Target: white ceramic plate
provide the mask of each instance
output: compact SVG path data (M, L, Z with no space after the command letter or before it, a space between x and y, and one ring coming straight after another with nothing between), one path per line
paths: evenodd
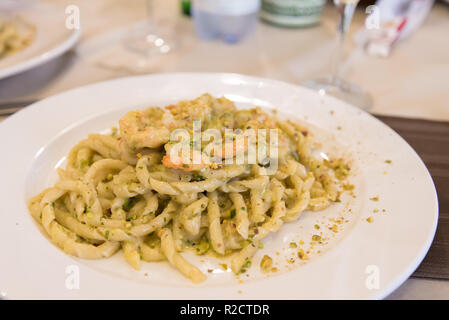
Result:
M91 85L66 92L41 101L15 114L0 124L0 209L0 240L2 255L0 269L0 289L7 298L70 298L224 299L383 298L405 281L421 262L430 246L436 229L438 214L437 198L432 180L422 161L407 143L388 127L368 114L333 98L323 97L307 89L277 81L230 74L166 74L120 79ZM356 185L356 198L347 197L322 212L304 214L298 221L284 225L280 232L264 239L265 246L254 258L248 274L241 277L241 283L229 272L225 272L213 258L185 256L209 275L208 280L200 285L193 285L166 263L143 263L141 272L133 270L119 253L107 260L81 260L67 255L50 243L41 232L27 211L25 201L56 181L55 168L62 165L70 148L89 133L105 131L128 110L151 105L164 105L197 96L205 92L218 96L224 95L237 102L238 106L259 105L266 108L277 107L281 115L308 121L347 154L351 155L353 166L351 181ZM338 225L339 233L327 235L329 245L315 247L307 263L286 264L286 259L297 254L289 246L289 242L303 240L308 244L313 233L328 232L329 219L343 217L346 222ZM280 270L266 276L259 271L259 260L265 254L272 256ZM73 288L74 280L79 279L79 289ZM321 223L321 231L314 228L315 223ZM365 220L371 216L375 219L371 224ZM369 199L376 196L380 199L376 202Z
M25 5L19 6L16 11L13 6L5 15L4 19L17 19L35 27L35 37L32 43L22 51L7 57L0 59L0 79L4 78L26 71L43 64L59 56L72 48L79 38L81 34L81 29L74 29L70 30L66 28L65 21L67 17L64 7L36 2L32 2Z

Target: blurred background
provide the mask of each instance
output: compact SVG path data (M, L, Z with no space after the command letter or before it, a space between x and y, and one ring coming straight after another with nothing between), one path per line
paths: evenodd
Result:
M415 275L422 278L410 278L390 298L449 298L449 232L449 202L449 157L447 145L449 138L449 98L449 1L419 0L381 0L375 1L333 0L94 0L0 0L0 121L29 104L66 90L96 82L122 77L165 72L230 72L276 79L310 87L321 94L336 95L376 115L398 116L402 118L381 118L410 142L427 164L437 186L440 202L440 220L435 242L427 257ZM418 118L438 121L409 120L404 118Z
M349 29L341 56L335 58L339 40L337 28L342 18L337 6L357 1L291 0L228 0L201 0L193 1L171 0L35 0L4 0L0 5L2 13L37 14L37 24L46 17L39 12L51 8L65 20L74 12L66 9L73 5L78 8L82 35L75 47L60 56L30 70L0 80L0 103L33 101L68 89L103 80L132 75L162 72L231 72L266 77L301 84L333 73L337 63L341 77L367 91L373 99L369 111L375 113L432 119L449 120L449 83L448 79L449 69L449 6L445 1L405 0L380 1L378 15L367 21L375 1L360 1ZM148 31L164 41L166 53L149 50L139 39ZM389 35L368 50L369 24L374 31ZM398 30L404 15L410 28L404 37L392 43L387 42L403 36ZM39 31L50 35L63 25L56 25ZM413 3L421 5L412 11Z

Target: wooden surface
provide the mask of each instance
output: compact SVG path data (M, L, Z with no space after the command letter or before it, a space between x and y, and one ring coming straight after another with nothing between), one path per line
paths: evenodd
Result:
M415 150L420 156L425 163L434 181L438 195L439 203L439 219L437 231L432 246L424 260L412 276L417 277L443 279L449 279L449 122L442 122L421 120L392 117L378 116L379 119L383 121L404 138Z

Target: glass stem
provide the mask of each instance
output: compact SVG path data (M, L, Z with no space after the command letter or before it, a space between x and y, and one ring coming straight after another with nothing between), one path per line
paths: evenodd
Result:
M154 23L154 10L153 6L154 6L153 0L146 0L147 18L148 24L151 25Z
M336 7L340 15L340 22L337 29L338 30L337 45L335 50L333 59L331 72L332 76L332 81L336 82L341 76L341 71L342 62L344 54L344 49L346 41L347 33L349 29L357 3L350 3L346 4L342 3Z

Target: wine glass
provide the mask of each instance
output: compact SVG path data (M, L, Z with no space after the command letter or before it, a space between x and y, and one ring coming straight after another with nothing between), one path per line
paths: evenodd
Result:
M154 0L146 0L147 20L144 24L139 25L132 28L124 39L125 46L132 51L150 56L155 55L163 55L173 51L177 44L177 43L171 34L166 30L162 30L158 24L158 18L156 13ZM167 2L165 1L159 5L167 4Z
M331 74L327 76L313 80L308 81L304 84L305 86L316 90L321 94L328 94L336 97L358 107L366 110L372 107L373 101L371 95L362 88L355 84L346 81L341 77L342 61L345 41L353 16L354 12L359 0L333 0L340 16L340 22L338 26L338 32L337 47L333 57L331 69Z

